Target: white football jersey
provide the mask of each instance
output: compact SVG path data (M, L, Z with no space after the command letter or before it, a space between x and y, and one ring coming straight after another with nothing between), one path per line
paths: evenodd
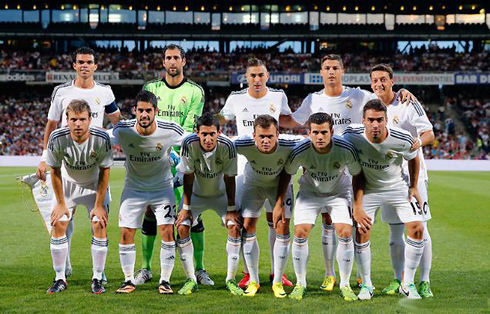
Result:
M232 92L227 99L225 104L220 113L228 120L231 120L236 117L238 136L248 135L252 135L254 121L257 116L267 114L273 116L279 123L279 115L291 115L292 113L289 107L287 97L283 90L268 88L265 96L259 99L251 97L247 88L240 91Z
M48 119L54 121L61 121L62 125L66 127L67 123L65 111L70 102L75 99L81 99L87 101L92 111L92 120L91 124L98 127L102 127L105 111L105 107L112 104L115 100L115 97L110 86L94 81L94 87L87 89L76 87L73 80L64 84L58 85L54 90L51 97L51 103L48 115Z
M138 134L136 127L136 119L120 121L110 133L113 144L120 144L126 156L125 166L126 170L125 186L138 191L154 191L163 189L168 187L173 188L173 177L171 172L170 157L171 146L180 145L184 136L184 131L182 127L173 122L155 120L157 124L157 128L151 135L145 136Z
M371 143L367 138L365 134L365 127L361 124L353 124L348 127L344 133L344 138L353 144L357 151L366 181L365 189L366 193L375 192L408 189L408 178L403 175L402 165L403 159L410 160L417 156L417 151L412 152L411 147L413 143L413 139L409 132L393 127L388 127L388 134L385 140L381 143Z
M350 173L355 175L361 172L361 166L354 146L340 136L334 135L332 138L332 143L331 150L326 154L320 154L314 148L309 138L302 141L295 147L285 167L287 173L294 175L300 166L304 168L304 172L299 180L300 190L307 190L315 193L330 194L337 194L350 189L351 185L350 179L345 173L346 166Z
M376 94L358 88L354 88L343 86L343 92L338 96L332 97L325 94L324 90L309 94L303 101L299 109L292 114L293 119L300 124L305 124L310 116L312 114L320 112L328 113L332 116L334 123L334 133L340 135L352 123L362 123L363 109L364 105L370 100L377 99Z
M237 176L237 156L235 148L232 141L224 135L220 135L217 141L217 145L213 151L209 152L202 150L199 137L195 134L191 134L183 140L181 150L181 160L178 166L178 170L185 174L195 173L194 179L193 190L194 194L201 197L215 197L226 193L224 181L224 175L229 176Z
M69 127L63 127L52 132L49 138L48 145L48 152L46 162L50 167L61 167L63 179L73 182L80 186L86 186L90 185L98 180L99 171L99 167L106 168L111 167L113 163L113 154L109 135L102 129L91 126L89 130L90 134L89 138L80 145L71 138Z
M249 135L238 137L234 142L237 153L244 155L247 159L244 172L244 183L250 185L266 187L277 186L279 177L279 175L283 169L292 151L298 142L305 138L301 136L284 135L280 134L278 140L276 150L270 154L261 153L256 146L253 137Z
M420 134L433 129L433 127L426 114L422 106L417 102L401 103L395 98L394 102L387 107L388 125L400 128L407 131L415 138L419 137ZM418 150L420 162L419 180L428 180L427 168L424 157L422 147ZM408 174L408 162L404 161L403 167L406 174Z

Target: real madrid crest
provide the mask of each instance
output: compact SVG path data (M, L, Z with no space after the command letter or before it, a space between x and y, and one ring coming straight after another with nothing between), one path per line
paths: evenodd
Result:
M336 162L333 163L334 170L335 169L340 169L340 163L336 161Z
M385 159L388 160L393 158L393 153L392 151L388 151L386 155L385 154Z
M347 109L352 109L353 106L351 101L350 98L346 101L346 104L345 105Z
M181 101L184 105L187 101L186 96L182 96Z
M277 163L277 165L281 165L284 164L284 160L281 158L280 158Z
M396 114L393 119L393 123L396 124L400 123L399 122L399 118Z
M96 104L99 105L101 104L100 98L98 97L96 97L95 100Z
M216 158L216 164L221 165L222 164L222 160L220 158Z
M163 148L163 146L159 141L156 145L156 149L157 151L161 151Z
M47 184L43 181L41 181L40 192L41 197L47 197L48 195L48 190L49 188Z
M275 108L274 104L271 104L269 108L269 110L271 113L275 113L276 112L276 108Z
M97 159L97 154L93 149L90 153L90 157L95 159L96 157Z

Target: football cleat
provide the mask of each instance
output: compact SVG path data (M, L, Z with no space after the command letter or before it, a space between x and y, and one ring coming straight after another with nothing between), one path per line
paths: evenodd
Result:
M198 284L207 285L213 286L214 285L214 281L210 278L209 274L206 270L202 269L195 271L195 275L197 279L197 282Z
M247 288L248 285L250 280L250 274L248 273L243 272L244 275L240 282L238 284L239 287L242 288L242 289Z
M306 287L300 284L296 284L296 285L293 290L289 295L289 298L297 300L302 300L306 293Z
M286 274L283 274L282 277L282 285L285 286L294 286L292 282L287 278ZM269 278L272 285L273 282L274 276L274 275L275 274L270 274Z
M249 297L253 297L259 291L260 287L261 286L257 283L253 281L250 281L248 285L246 290L245 290L243 295Z
M355 294L350 286L347 285L340 288L340 293L342 297L343 297L345 301L354 301L358 300L358 298Z
M173 291L169 283L169 282L162 280L159 285L158 288L158 290L159 294L166 295L173 294Z
M430 282L426 281L422 281L419 285L419 291L418 289L419 295L423 298L432 298L433 296L433 294L430 287Z
M53 294L61 292L67 289L67 282L62 279L58 279L60 280L55 280L52 285L47 291L48 294Z
M288 295L287 294L284 289L283 284L280 282L275 282L277 283L273 283L272 288L274 295L277 298L284 298Z
M362 278L361 277L357 277L357 284L359 288L361 287L362 283Z
M135 273L135 285L141 285L152 280L152 273L150 270L143 268L142 268Z
M227 281L226 282L226 286L229 291L234 295L243 295L244 291L239 287L234 279L232 279Z
M399 289L401 285L401 281L397 279L394 279L389 285L382 290L382 294L389 295L393 295L399 292Z
M183 295L189 295L193 292L197 290L197 283L192 279L188 278L184 284L184 285L178 292L178 294Z
M328 292L332 292L336 282L336 280L334 276L328 276L326 277L325 277L323 282L321 286L320 285L320 289Z
M130 281L126 281L120 286L116 292L116 293L121 294L127 294L131 293L135 291L135 285Z
M93 294L101 294L106 292L106 291L102 283L102 280L99 280L94 278L92 281L91 289Z
M369 286L362 284L361 287L358 297L359 300L371 300L374 294L373 291L374 290L372 286Z
M421 297L418 292L415 285L412 283L413 284L403 285L400 288L400 293L402 294L409 299L421 299Z

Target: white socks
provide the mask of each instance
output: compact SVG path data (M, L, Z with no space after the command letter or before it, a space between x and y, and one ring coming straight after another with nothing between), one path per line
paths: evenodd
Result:
M431 268L432 258L432 242L431 237L428 231L427 224L427 222L424 222L424 235L423 233L424 249L423 254L419 265L420 275L420 281L425 281L429 282L430 280L430 276L429 278Z
M354 255L354 246L352 237L345 238L339 237L338 240L337 255L336 253L339 270L340 278L340 287L349 286L349 281L351 274L353 265Z
M55 279L56 281L60 279L66 281L65 272L66 263L66 259L68 252L68 240L66 236L56 238L51 236L50 245L51 254L52 256L53 268L56 274Z
M66 269L72 268L71 263L70 253L71 251L71 246L74 230L74 223L73 216L72 216L67 226L66 232L66 236L68 240L68 251L66 259Z
M420 263L421 258L424 251L424 240L417 240L407 237L406 241L405 254L405 263L403 283L405 285L411 284L414 282L414 278L416 270Z
M405 241L404 236L405 224L390 224L390 238L389 243L390 249L391 261L394 273L394 278L402 281L403 277L403 273L405 261Z
M102 273L104 272L106 259L108 251L108 238L98 238L93 235L91 249L93 265L93 279L102 280Z
M163 281L170 282L170 277L174 267L175 259L175 250L176 246L174 241L169 242L161 241L160 261L161 267L161 275L160 282Z
M134 284L135 284L134 274L134 270L136 257L136 247L134 243L132 244L119 244L119 254L122 270L124 274L125 278L125 282L129 281Z
M241 239L232 237L228 235L226 247L227 257L227 274L226 281L230 280L235 279L236 274L239 264L239 256L241 248Z
M357 267L362 279L362 283L367 286L372 286L371 277L371 256L370 241L360 244L355 242L355 248L356 252L355 256Z
M284 272L287 265L290 249L289 245L290 239L290 235L288 234L286 235L278 235L277 234L273 252L274 258L274 276L273 283L282 282L282 276Z
M293 242L292 249L293 265L296 276L297 281L296 283L302 285L306 287L306 275L307 267L309 252L308 242L308 238L297 238L295 235Z
M271 269L270 274L274 274L275 260L274 252L275 248L276 238L276 232L274 228L273 229L273 224L272 222L268 222L268 237L270 252L271 265ZM281 276L282 278L282 273Z
M187 278L191 279L197 282L197 280L194 271L194 250L192 241L190 236L184 239L178 239L177 241L180 259L182 263L184 272Z
M243 237L243 249L244 259L246 260L250 276L250 281L253 282L259 283L259 257L260 253L256 235L255 233L251 234L245 234Z
M322 233L322 245L324 257L325 265L325 276L336 276L334 268L335 252L337 248L337 244L335 232L333 225L327 225L323 224Z

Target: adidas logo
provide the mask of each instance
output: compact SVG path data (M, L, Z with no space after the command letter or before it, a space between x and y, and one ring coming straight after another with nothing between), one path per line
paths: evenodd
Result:
M250 111L246 108L245 108L241 111L244 112L248 112Z
M128 146L131 148L135 148L134 144L132 143L131 142Z

